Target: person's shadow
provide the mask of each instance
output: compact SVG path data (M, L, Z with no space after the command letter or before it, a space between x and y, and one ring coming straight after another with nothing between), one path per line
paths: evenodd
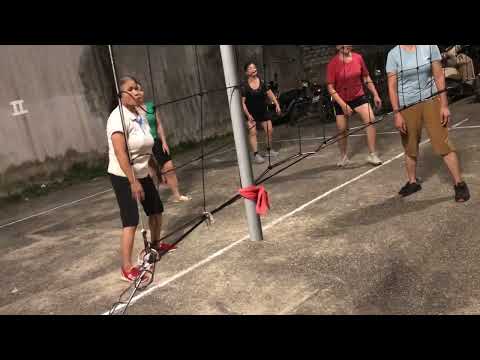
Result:
M315 230L313 236L333 236L345 233L348 228L364 225L370 225L380 223L388 219L410 213L418 212L447 201L451 201L453 196L447 196L440 198L426 200L412 201L408 201L400 196L396 196L388 199L384 202L353 210L344 214L336 216L331 222L319 229Z

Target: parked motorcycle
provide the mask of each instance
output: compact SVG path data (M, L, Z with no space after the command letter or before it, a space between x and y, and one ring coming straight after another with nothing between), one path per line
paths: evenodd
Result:
M333 108L330 103L328 91L317 84L306 80L302 80L298 88L291 89L281 93L279 91L277 74L274 74L274 81L269 81L269 87L277 98L280 105L281 111L280 115L274 116L273 121L278 124L282 123L286 123L290 125L294 125L303 117L311 113L320 115L323 121L331 121L334 117ZM269 109L273 112L274 108L274 104L269 104Z
M442 53L442 61L444 69L447 94L450 102L467 96L476 95L476 101L480 101L480 75L476 73L472 57L477 55L477 50L471 45L454 45L446 48Z

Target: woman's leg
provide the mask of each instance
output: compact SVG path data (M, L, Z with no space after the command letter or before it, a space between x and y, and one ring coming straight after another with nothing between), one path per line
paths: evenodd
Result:
M375 116L371 107L369 103L364 104L359 106L354 109L360 116L364 124L366 125L374 121L375 121ZM376 129L374 125L369 125L371 126L366 127L367 138L367 142L368 148L370 153L375 153L376 143Z
M336 123L339 136L339 140L338 142L341 156L341 160L347 156L347 139L348 137L346 136L347 132L347 120L345 116L343 115L337 115L336 118Z
M165 163L161 169L161 170L164 175L167 184L171 190L175 198L178 199L181 197L178 186L178 181L174 167L173 162L170 160Z
M440 104L440 100L438 98L425 102L423 114L425 126L429 136L434 152L442 156L445 163L449 171L455 185L462 182L462 178L459 161L456 153L455 148L449 139L449 135L447 127L441 127Z
M273 126L271 120L268 120L261 122L263 128L266 134L267 147L267 151L273 148L272 144Z
M456 152L453 151L448 154L443 156L443 159L449 171L453 181L455 185L463 181L462 179L459 161Z
M247 123L249 128L249 141L251 148L252 151L255 155L258 151L257 134L256 126L253 126Z
M124 227L122 232L121 243L122 268L126 271L130 271L133 266L132 263L132 254L135 234L137 226L132 226L130 227Z
M149 217L149 225L151 236L151 240L153 241L157 241L159 240L161 236L162 218L162 214L155 214L150 216Z

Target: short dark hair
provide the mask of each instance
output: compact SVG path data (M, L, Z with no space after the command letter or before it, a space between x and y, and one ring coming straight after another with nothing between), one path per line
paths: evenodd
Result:
M134 81L136 84L141 86L140 82L134 77L130 75L126 75L122 77L121 77L119 81L119 84L120 90L124 84L128 81Z
M248 61L244 66L244 71L248 71L247 70L250 65L255 65L257 64L253 61Z

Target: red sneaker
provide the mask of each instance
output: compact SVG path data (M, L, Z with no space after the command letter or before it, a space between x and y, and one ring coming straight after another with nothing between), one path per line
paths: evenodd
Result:
M171 252L176 250L177 249L175 245L170 244L162 242L157 245L157 250L160 251L164 251Z
M174 245L163 242L158 241L154 241L152 244L152 248L159 252L171 252L176 250L177 249Z
M121 280L128 282L134 282L141 275L140 271L138 267L134 266L128 271L124 270L122 266L121 271ZM148 280L145 275L143 275L141 281L142 282Z

